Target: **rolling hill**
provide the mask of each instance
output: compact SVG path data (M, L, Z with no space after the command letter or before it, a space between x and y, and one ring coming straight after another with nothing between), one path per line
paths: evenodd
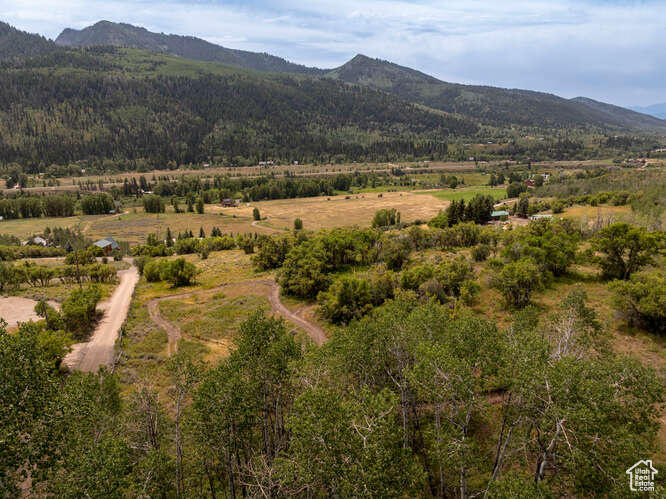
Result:
M86 47L98 45L106 45L136 48L161 53L165 53L191 59L210 62L217 62L259 71L280 72L315 75L326 72L316 68L310 68L289 62L282 58L267 54L231 49L216 45L195 37L151 32L144 28L122 23L115 23L107 21L101 21L93 25L80 30L67 28L56 38L55 43L60 46L69 47Z

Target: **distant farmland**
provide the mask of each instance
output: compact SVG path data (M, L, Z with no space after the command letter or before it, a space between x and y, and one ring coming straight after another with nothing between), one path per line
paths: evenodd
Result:
M496 187L478 186L480 187L475 187L455 189L448 189L436 191L419 191L414 194L428 194L436 197L440 199L451 201L464 199L463 200L468 201L478 194L485 195L492 195L497 200L506 198L506 189L502 187Z

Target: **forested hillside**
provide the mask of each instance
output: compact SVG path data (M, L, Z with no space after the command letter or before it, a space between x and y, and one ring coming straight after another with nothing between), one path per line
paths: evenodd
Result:
M294 64L274 56L224 48L197 38L156 33L127 24L101 21L81 30L65 29L56 40L56 44L74 47L108 45L131 47L175 55L196 60L220 62L257 71L284 72L313 75L320 75L393 93L406 100L444 111L468 117L482 124L503 127L511 125L552 128L577 127L647 129L666 129L666 122L655 117L583 98L569 100L550 94L523 90L447 83L421 72L389 62L358 55L342 66L331 71Z
M38 35L27 33L16 29L6 23L0 22L0 60L9 60L45 54L56 50L57 46L52 42Z
M305 161L329 160L337 155L346 160L389 159L413 155L438 157L446 151L444 140L447 136L474 134L477 128L471 122L423 109L387 94L334 81L283 76L267 77L218 65L205 72L202 67L178 66L180 59L112 47L82 51L65 51L18 63L6 63L0 75L0 157L2 161L32 164L63 164L81 159L148 159L151 165L162 167L170 161L180 164L215 159L232 164L251 157L256 161L262 158ZM171 68L168 72L157 71L160 66Z
M65 29L54 42L60 46L81 47L100 45L106 45L137 48L157 52L161 52L196 60L218 62L259 71L284 72L315 75L326 71L316 68L309 68L266 53L256 53L247 51L225 48L195 37L150 32L144 28L122 23L115 23L107 21L101 21L81 30Z
M448 156L450 143L463 138L483 141L499 136L505 142L497 152L501 158L516 159L516 155L540 157L540 152L517 145L516 134L537 131L548 137L530 148L549 149L542 154L549 159L599 157L598 151L583 155L582 134L635 133L636 128L657 127L664 121L587 99L568 100L536 92L447 84L417 71L361 56L322 77L310 74L279 73L283 71L313 72L262 54L238 53L193 38L159 35L128 25L101 23L61 39L93 47L61 48L39 36L23 33L4 24L0 30L0 156L2 165L16 164L30 172L42 171L51 164L66 166L78 161L119 162L134 170L133 162L156 168L207 162L230 165L255 164L262 160L317 163L454 159L461 160L480 153L458 149ZM566 144L564 155L549 145L552 136L557 134L557 144ZM111 46L107 44L148 47L151 51ZM234 53L240 60L217 55ZM185 57L227 62L206 62Z
M358 55L351 60L328 73L328 77L383 90L397 95L407 100L452 113L456 113L477 120L484 124L499 126L515 125L553 128L574 127L666 128L666 122L650 116L586 99L567 100L551 94L522 90L480 86L465 85L443 82L423 73L385 61Z

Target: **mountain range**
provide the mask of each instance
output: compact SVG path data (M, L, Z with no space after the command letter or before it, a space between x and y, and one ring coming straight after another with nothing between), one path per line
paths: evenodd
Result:
M196 60L218 62L254 70L322 76L369 87L396 95L403 99L435 109L468 117L481 124L497 126L506 125L560 127L585 126L649 129L666 127L666 122L653 116L584 98L566 99L550 94L532 91L457 84L444 82L421 72L386 61L358 55L340 67L330 70L307 67L292 63L275 56L225 48L194 37L155 33L132 25L102 21L81 30L66 29L54 40L57 45L72 47L107 45L130 47L165 53Z
M16 162L41 171L48 165L68 165L83 159L126 163L129 169L143 168L146 161L152 167L213 161L225 164L249 164L262 158L315 162L466 158L464 150L447 146L461 140L490 140L494 137L513 137L504 153L514 158L580 158L584 145L578 132L610 134L665 131L666 120L585 98L567 99L541 92L447 83L419 71L360 55L335 69L308 68L275 56L224 48L197 38L153 33L143 28L103 21L82 30L65 29L55 42L0 23L0 163ZM515 137L546 134L548 140L517 143Z

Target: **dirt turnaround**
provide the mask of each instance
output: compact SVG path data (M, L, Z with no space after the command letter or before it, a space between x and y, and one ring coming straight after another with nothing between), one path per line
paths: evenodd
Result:
M71 352L66 356L63 362L70 368L86 372L96 372L100 366L111 366L114 360L115 344L121 327L126 319L134 289L139 280L139 275L137 267L133 266L128 269L118 272L120 281L110 298L99 305L98 309L103 310L104 314L89 341L74 345Z
M316 325L305 320L294 313L288 310L280 300L279 295L279 286L274 280L263 280L261 281L244 281L237 283L227 284L208 289L184 293L165 296L150 301L147 305L149 315L152 321L167 332L168 338L168 356L177 352L178 345L178 341L182 336L182 332L177 326L170 322L161 315L159 305L160 301L186 298L199 293L208 292L213 292L227 288L247 284L250 282L257 285L264 285L270 288L268 297L272 312L282 316L304 330L319 347L328 339L323 329Z
M27 322L31 320L36 321L42 319L36 313L34 309L38 302L28 298L14 296L0 298L0 317L6 321L9 327L17 326L19 322ZM47 303L54 308L59 309L60 305L56 302L50 301Z

